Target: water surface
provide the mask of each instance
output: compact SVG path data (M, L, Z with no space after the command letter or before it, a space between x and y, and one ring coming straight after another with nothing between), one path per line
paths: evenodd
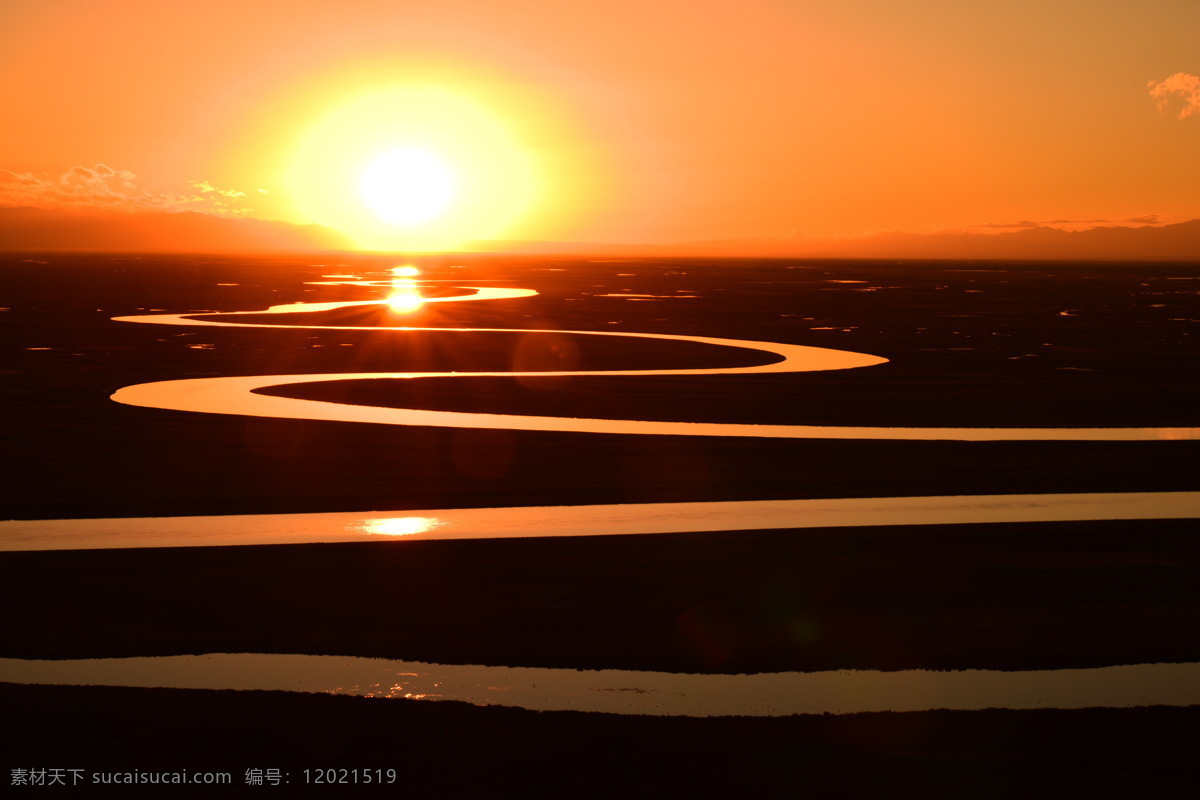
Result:
M780 343L682 335L600 331L520 330L524 335L577 335L683 341L771 353L777 359L769 364L701 369L438 372L335 373L219 377L154 382L124 387L111 395L114 401L129 405L182 411L264 417L396 425L640 435L722 436L780 438L995 441L999 440L1114 441L1200 438L1200 428L1041 428L829 426L673 422L453 412L354 405L257 394L258 390L333 380L454 378L479 377L669 376L782 373L866 368L888 362L883 357L849 351ZM261 314L288 314L384 303L383 300L277 305L264 312L147 315L116 317L117 321L152 324L344 329L407 331L436 331L448 334L513 333L513 329L374 327L248 322L237 318ZM537 294L533 290L472 287L469 295L420 299L412 286L405 287L405 297L412 302L453 302L469 300L505 300ZM347 281L364 285L378 285L371 281Z
M0 521L0 550L44 550L403 540L578 536L776 529L795 529L800 536L805 528L1122 519L1176 519L1200 517L1200 492L1151 492L820 499L416 510L409 511L243 515L141 518Z
M431 700L457 700L475 704L514 706L543 711L565 710L662 716L774 716L892 711L1115 707L1200 704L1200 663L1144 664L1085 669L1041 670L1007 672L984 670L939 671L911 670L888 672L869 670L710 675L614 670L589 670L442 665L351 657L243 653L63 661L0 659L0 681L45 684L80 684L166 688L272 690Z

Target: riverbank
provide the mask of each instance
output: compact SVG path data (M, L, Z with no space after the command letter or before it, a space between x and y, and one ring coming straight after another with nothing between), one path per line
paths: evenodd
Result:
M1020 668L1199 659L1197 586L1200 564L1193 521L1160 520L751 532L560 539L0 553L5 655L63 657L233 650L390 655L441 661L724 671L748 669L981 665ZM353 791L417 797L661 796L719 791L761 797L802 792L812 797L1192 796L1198 784L1192 766L1200 708L1164 708L892 713L766 718L670 719L475 707L457 703L374 699L281 693L0 685L0 699L13 733L3 767L82 769L87 772L228 771L236 791L267 791L244 783L247 770L278 770L290 783L273 790L285 797L328 796L331 786L304 783L306 770L396 769L396 784L356 786Z
M128 259L72 256L37 264L9 260L0 271L6 306L0 328L13 346L0 361L5 390L0 430L8 455L0 466L8 518L122 517L758 499L1200 489L1196 473L1176 467L1200 457L1200 442L989 442L783 441L728 437L624 436L363 425L178 412L122 406L108 399L120 387L156 380L258 374L451 370L675 368L761 363L763 354L656 340L513 333L187 327L115 322L112 317L161 312L245 311L294 301L365 300L383 294L378 287L306 285L356 265L317 266L300 259ZM534 287L539 295L492 302L433 303L406 315L371 306L296 316L333 324L619 331L742 338L841 349L887 357L887 365L789 375L425 379L301 388L329 399L450 410L642 419L829 425L1012 427L1097 426L1172 428L1194 426L1198 397L1195 268L1187 265L700 261L599 264L580 259L465 257L461 270L445 259L421 267L437 288L480 283ZM360 266L380 270L386 265L363 255Z
M5 656L66 657L242 650L399 656L446 662L725 671L901 666L1023 668L1200 659L1199 557L1192 519L749 532L559 539L0 553ZM1167 708L885 713L774 718L659 718L476 707L463 704L284 693L0 685L0 697L12 732L3 767L82 769L86 772L228 771L235 791L267 791L245 783L248 770L277 770L288 784L271 790L285 797L327 796L335 788L306 782L322 770L395 770L396 784L357 785L353 791L415 797L652 797L717 791L757 796L866 797L1192 796L1197 788L1193 762L1200 708Z
M895 713L777 718L649 718L475 707L462 704L279 693L0 685L0 697L9 719L21 722L5 752L5 767L80 769L83 782L100 772L152 771L229 772L231 784L220 792L281 796L518 797L645 798L694 795L918 798L1117 797L1191 798L1198 785L1193 765L1200 708L1167 708ZM279 770L281 785L247 786L247 771ZM158 796L188 789L122 785L123 796ZM319 769L328 777L361 781L350 790L313 782ZM361 784L367 769L384 783Z
M0 599L8 611L0 632L4 656L57 658L226 652L266 652L369 656L439 663L714 672L862 669L1035 669L1200 660L1200 596L1200 548L1193 520L1112 521L851 528L555 538L0 553Z
M843 668L1036 668L1200 660L1200 565L1192 519L717 533L565 539L0 553L1 654L57 658L235 651L370 655L439 662L724 672ZM566 338L522 354L520 334L183 328L113 322L115 315L255 309L292 301L369 298L366 287L308 287L332 269L304 261L178 258L150 262L100 257L5 265L0 275L8 309L0 319L15 348L4 355L3 477L12 518L108 517L712 500L1200 489L1193 464L1200 442L984 442L778 441L405 428L182 413L121 406L107 399L116 388L146 381L221 375L508 368L520 358L570 357L572 369L636 363L710 365L707 354L606 339L598 351ZM1074 265L704 262L613 263L478 257L461 270L441 260L424 277L531 286L542 294L507 302L431 304L402 323L413 326L658 332L785 342L876 354L892 360L881 367L778 378L504 380L414 382L406 399L435 408L824 424L1027 426L1105 424L1172 428L1196 424L1194 267L1183 265ZM721 791L749 796L1169 796L1193 785L1196 708L891 714L784 720L662 720L278 694L0 686L17 745L5 752L33 767L111 769L398 768L410 796L658 796ZM396 393L378 385L342 387L360 397L395 403Z

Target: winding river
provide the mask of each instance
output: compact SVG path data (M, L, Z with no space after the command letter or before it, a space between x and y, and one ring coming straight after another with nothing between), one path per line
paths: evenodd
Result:
M123 387L112 395L114 401L129 405L172 410L265 417L400 425L642 435L672 435L789 438L989 441L999 440L1116 441L1200 438L1200 428L927 428L699 423L470 413L362 406L255 394L259 389L336 380L508 377L717 375L747 373L783 373L860 368L886 363L885 358L861 353L789 344L680 335L598 331L486 329L293 325L240 321L239 317L332 310L346 307L382 304L383 299L334 303L298 303L271 307L264 311L174 315L117 316L116 321L163 325L310 328L349 330L431 331L478 334L485 333L562 334L683 341L770 353L778 358L770 364L702 369L443 372L324 373L227 377L163 381ZM507 299L535 295L534 290L463 286L477 293L462 296L419 299L419 303ZM383 282L352 280L343 282L358 285L378 285ZM415 286L404 286L404 296L412 299Z
M44 661L0 658L0 680L34 683L93 683L109 685L276 689L430 699L458 699L476 703L633 714L744 715L1002 707L1017 708L1200 704L1200 664L1144 664L1084 670L905 672L850 671L745 675L691 675L420 664L340 657L241 653L175 657ZM576 535L813 526L1081 519L1191 518L1200 515L1200 492L905 498L671 504L523 509L469 509L346 515L304 514L138 520L56 520L0 523L1 549L44 549L352 540L382 536L422 538ZM764 365L725 368L539 372L397 372L224 377L154 382L125 387L112 394L113 401L134 406L194 412L383 424L620 434L911 440L1140 440L1200 438L1200 428L914 428L730 424L567 418L369 407L260 395L256 389L334 380L601 375L706 375L848 369L884 364L886 359L861 353L777 343L677 335L597 331L519 331L528 334L562 334L684 341L770 353L776 360ZM484 333L514 330L295 325L285 315L382 303L378 300L278 305L266 311L143 315L114 318L122 322L164 325L303 328ZM501 300L532 296L528 289L465 287L474 294L423 298L410 273L396 272L390 281L340 275L319 283L388 287L411 307L421 303ZM282 316L280 326L246 320L266 313Z

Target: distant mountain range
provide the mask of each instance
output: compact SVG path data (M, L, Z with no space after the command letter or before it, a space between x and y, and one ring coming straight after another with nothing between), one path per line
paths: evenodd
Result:
M313 225L302 226L284 222L225 218L194 212L152 212L118 213L95 210L65 211L18 207L0 207L0 251L41 252L132 252L223 253L345 250L351 247L349 240L334 229Z
M478 252L636 256L712 256L931 259L1039 259L1200 261L1200 218L1186 222L1159 226L1112 226L1072 232L1050 227L1034 227L1002 234L952 233L923 234L885 233L859 239L823 240L801 238L736 240L662 245L492 240L475 242L466 249ZM333 228L265 220L221 218L194 212L150 212L58 211L21 207L0 207L0 252L49 252L53 251L210 253L331 251L355 249L349 239Z
M472 249L504 252L584 254L737 257L862 258L904 259L1097 260L1200 261L1200 219L1162 226L1124 226L1098 227L1082 231L1067 231L1050 227L1037 227L1002 233L940 233L932 234L884 233L858 239L824 240L800 238L705 241L671 245L625 245L549 242L477 242Z
M799 255L882 258L927 258L1145 260L1200 261L1200 218L1186 222L1159 226L1110 226L1078 231L1067 231L1050 227L1035 227L997 234L965 233L914 234L886 233L860 239L834 242L776 242L767 247Z

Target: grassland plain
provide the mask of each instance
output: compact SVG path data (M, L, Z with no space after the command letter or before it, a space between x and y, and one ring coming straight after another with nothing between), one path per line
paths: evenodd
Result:
M240 650L380 655L429 660L712 671L918 666L1024 668L1200 659L1200 562L1191 521L995 525L500 542L443 542L0 554L5 615L0 656L61 657ZM7 258L0 271L7 351L3 418L5 517L34 518L385 509L686 500L1035 492L1197 490L1196 441L1126 443L781 441L410 429L189 414L117 406L106 399L115 388L140 381L233 374L501 368L517 361L577 367L705 361L694 348L562 339L547 348L526 337L304 330L171 329L111 322L113 316L163 311L248 310L291 301L367 299L366 288L306 286L321 275L395 266L382 260L100 257ZM534 380L481 379L312 387L331 399L418 407L640 418L917 426L1195 426L1200 275L1195 265L822 262L528 259L473 256L422 263L426 279L537 288L539 296L502 303L432 304L395 320L409 326L664 332L788 342L868 352L891 360L871 369L783 376ZM814 796L1182 795L1195 789L1196 709L941 712L823 718L666 720L276 694L3 686L16 737L7 766L287 767L295 794L307 767L397 766L408 796L661 794L715 787L757 795L796 790ZM392 312L359 312L372 325Z

